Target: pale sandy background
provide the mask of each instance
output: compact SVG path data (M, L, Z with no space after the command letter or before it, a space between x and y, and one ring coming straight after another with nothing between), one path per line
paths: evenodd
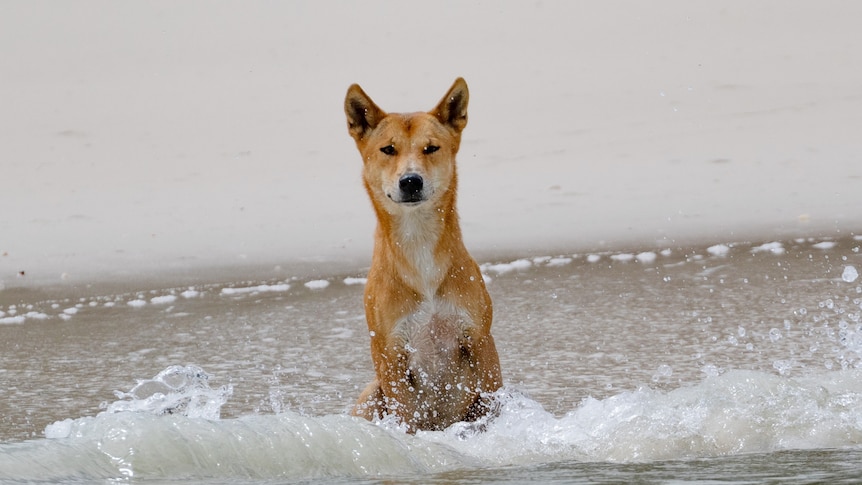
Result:
M358 81L385 110L408 111L431 108L458 75L466 77L471 89L470 121L460 155L460 207L467 243L480 260L498 254L568 252L614 246L662 247L699 240L721 242L862 230L862 2L843 2L510 2L206 2L27 1L0 2L0 280L5 287L67 281L75 284L107 278L206 274L215 268L233 267L238 279L254 268L361 268L369 258L373 218L360 183L360 160L346 131L341 103L348 84Z

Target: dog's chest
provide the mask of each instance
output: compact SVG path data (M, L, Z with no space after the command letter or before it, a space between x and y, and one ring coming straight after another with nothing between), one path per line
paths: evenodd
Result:
M429 376L438 376L452 368L452 364L458 357L465 342L467 333L474 324L467 312L448 302L436 298L422 303L416 311L402 319L396 326L396 333L400 336L411 368Z
M411 248L409 246L406 251L413 264L413 271L409 274L402 275L405 279L412 286L421 294L425 294L425 299L431 301L432 308L426 311L447 311L438 303L434 303L435 297L433 296L442 279L443 275L435 259L433 252L426 247Z
M444 275L446 265L444 261L439 261L435 253L442 229L436 210L420 209L399 220L396 243L404 259L401 277L420 294L424 295L425 300L437 310L441 305L435 299L435 295Z

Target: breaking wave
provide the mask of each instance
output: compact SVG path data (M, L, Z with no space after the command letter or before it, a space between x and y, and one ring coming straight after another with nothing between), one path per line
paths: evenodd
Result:
M183 480L212 480L358 478L414 475L480 467L498 467L559 462L641 462L826 448L858 448L862 442L862 371L856 369L831 371L794 378L754 371L732 371L706 378L697 384L668 391L640 388L601 399L588 398L563 416L552 415L533 400L509 388L498 393L499 414L480 424L459 423L444 431L407 434L396 423L385 421L371 423L345 415L308 416L288 411L272 415L248 415L231 419L219 419L219 409L231 395L230 387L210 388L202 368L174 366L122 393L97 416L59 421L47 426L44 439L0 444L0 479L54 481L137 478Z

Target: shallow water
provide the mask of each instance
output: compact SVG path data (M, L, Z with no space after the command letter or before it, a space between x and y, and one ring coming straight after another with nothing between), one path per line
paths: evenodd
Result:
M0 481L44 481L128 478L217 482L389 479L410 482L534 480L580 483L623 481L687 482L697 480L798 483L859 481L862 475L862 304L862 237L720 244L708 247L521 258L483 265L495 306L494 331L507 385L498 397L501 413L479 432L468 426L408 436L392 422L370 424L345 416L345 410L372 376L361 303L360 273L334 275L322 282L299 277L278 281L253 281L96 294L80 289L50 295L40 290L6 289L0 298Z

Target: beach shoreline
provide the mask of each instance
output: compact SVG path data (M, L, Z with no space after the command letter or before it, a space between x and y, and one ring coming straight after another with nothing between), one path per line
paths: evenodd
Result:
M347 87L356 81L388 111L428 110L457 76L464 76L471 87L470 117L459 155L459 209L466 246L480 263L515 256L559 254L615 248L653 248L808 236L833 237L862 231L862 145L856 129L862 122L862 71L859 67L855 18L862 14L862 4L837 3L828 8L801 2L747 6L670 1L654 7L636 3L583 5L562 2L440 5L425 21L447 26L443 36L414 36L414 12L402 4L378 1L333 12L310 2L239 7L192 1L166 8L159 4L123 5L100 0L87 6L49 2L8 2L0 14L3 93L0 211L0 281L5 290L103 285L163 285L361 272L370 260L374 217L361 183L361 163L347 131L341 103ZM357 24L377 25L382 11L388 20L376 36L353 36ZM397 75L362 53L381 51L399 63Z
M85 300L94 296L148 294L160 294L166 291L181 291L188 288L216 288L235 285L265 285L289 283L293 284L316 280L341 281L347 278L361 279L365 277L371 257L366 260L359 258L345 260L293 261L286 259L257 263L240 262L230 265L190 266L159 271L137 271L80 273L75 276L65 276L53 281L36 280L20 277L4 285L0 291L0 308L31 305L37 302ZM826 229L822 231L801 230L773 232L766 235L754 228L750 232L737 231L731 239L718 239L698 237L653 241L635 239L597 242L593 244L537 247L532 249L510 247L494 251L478 250L473 252L474 258L483 268L518 260L539 260L552 258L579 259L623 254L632 257L641 254L688 254L695 258L709 253L708 248L780 245L806 242L810 244L862 240L862 231Z

